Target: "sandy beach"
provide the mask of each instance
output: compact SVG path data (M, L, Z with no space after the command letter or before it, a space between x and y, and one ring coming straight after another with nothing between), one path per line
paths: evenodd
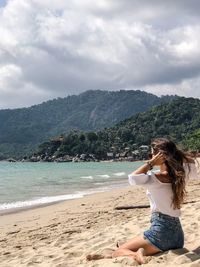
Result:
M87 196L81 199L72 200L53 205L0 216L0 267L34 266L51 267L112 267L135 266L138 264L130 258L125 257L114 259L102 259L94 261L86 261L85 257L88 253L95 252L100 252L106 248L115 249L118 241L121 242L140 234L149 226L150 211L148 205L148 201L145 194L145 190L139 187L132 187L127 184L127 188ZM200 267L200 180L194 180L187 185L188 196L183 206L181 219L185 235L185 244L184 249L170 251L146 258L147 263L142 265L153 267L158 266L162 267L167 266L196 267ZM145 206L142 208L122 209L117 210L116 206Z

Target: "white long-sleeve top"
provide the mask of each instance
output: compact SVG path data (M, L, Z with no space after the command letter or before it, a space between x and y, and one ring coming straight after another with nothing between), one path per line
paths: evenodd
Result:
M157 171L148 171L147 174L132 174L128 175L130 185L141 185L148 189L147 190L146 193L150 203L151 212L161 212L161 213L169 215L173 217L179 217L181 213L180 209L174 209L172 205L173 193L171 183L164 183L157 179L156 175L155 175ZM185 163L184 166L185 171L186 175L186 180L193 179L198 179L197 169L196 168L194 163Z

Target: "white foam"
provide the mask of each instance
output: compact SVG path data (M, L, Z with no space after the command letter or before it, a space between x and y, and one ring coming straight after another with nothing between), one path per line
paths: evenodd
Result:
M98 177L105 178L110 178L110 175L104 174L106 175L97 175Z
M91 179L92 181L93 177L94 176L82 176L79 178L86 179Z
M119 173L114 173L115 176L122 176L127 174L124 172L117 172Z
M38 199L23 201L19 201L10 203L6 203L0 204L0 210L4 210L20 208L24 208L34 206L51 203L67 200L72 199L81 198L85 195L80 193L79 194L65 195L54 196L48 197L43 197Z

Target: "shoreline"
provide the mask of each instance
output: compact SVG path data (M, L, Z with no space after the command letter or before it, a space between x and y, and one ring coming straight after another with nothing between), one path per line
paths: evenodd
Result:
M124 188L115 189L105 192L97 192L93 194L87 195L82 198L72 199L62 201L55 203L39 206L32 208L24 209L3 214L0 215L1 220L0 221L0 230L3 225L5 227L7 223L7 219L11 218L12 216L12 219L17 218L27 218L33 214L37 214L43 216L48 213L50 217L55 213L53 212L59 212L65 210L76 212L78 212L87 209L87 207L96 206L100 206L101 208L101 204L105 202L109 202L109 200L115 198L115 197L124 198L124 197L120 196L126 194L128 195L132 193L132 191L137 193L138 189L135 189L137 188L132 189L128 186ZM141 202L141 201L145 199L145 195L144 193L142 200L136 200L137 204L147 204L148 202L146 199L145 203ZM138 190L141 192L145 191L141 188ZM112 207L112 201L110 206L109 204L108 207ZM11 222L13 223L16 221L14 220ZM103 208L104 210L104 206L103 204Z
M111 159L110 160L106 160L90 161L29 161L17 160L13 161L5 160L0 160L0 162L13 163L56 163L60 164L69 163L76 163L74 164L81 163L111 163L128 162L141 162L145 160L131 160L125 159L121 160Z
M2 189L2 193L0 207L0 214L18 212L18 210L29 209L39 206L54 204L54 203L71 199L81 198L94 193L108 191L118 188L122 188L128 186L128 173L134 164L129 162L117 163L104 162L99 164L93 163L81 163L79 172L79 166L72 164L68 167L66 165L56 165L47 163L44 165L37 162L37 166L31 163L26 163L27 166L21 167L21 163L15 163L17 171L15 174L15 165L9 163L8 169L10 169L13 173L12 178L14 185L15 183L14 176L18 177L19 181L25 181L26 176L21 177L20 171L23 170L25 175L29 175L32 179L29 178L31 184L33 183L35 187L29 189L30 194L26 194L25 187L22 183L21 193L16 193L6 190L7 181L5 181L5 191ZM36 177L42 176L42 175L46 177L44 180L46 187L42 188L38 192L34 193L37 188L37 182L42 185L42 179ZM43 172L37 174L37 170L40 170L40 168ZM56 184L56 190L54 190L53 184ZM31 169L31 175L27 172ZM53 174L51 174L49 170L53 170ZM38 178L34 183L34 177ZM48 180L51 182L48 188ZM5 166L3 169L7 168L7 162ZM83 168L84 172L80 172ZM48 178L49 173L51 178ZM2 183L3 181L3 174L2 176ZM6 192L10 192L10 195Z
M127 186L125 186L117 188L111 188L107 190L103 191L97 191L83 195L83 196L73 198L64 200L59 200L52 202L39 204L22 207L16 208L7 209L3 210L0 210L0 217L7 215L12 214L18 213L35 209L43 208L44 207L53 206L58 204L72 201L77 200L83 200L88 197L90 196L94 196L103 193L101 194L108 193L112 193L113 191L124 190L122 189L127 189L129 186L127 181Z
M95 195L101 193L108 193L117 190L121 190L125 189L129 187L128 178L127 179L127 185L124 183L123 186L115 186L117 187L110 186L109 188L105 189L103 189L103 192L101 187L97 188L97 191L91 192L84 192L83 190L83 195L80 195L80 191L79 194L80 196L77 195L77 197L66 199L60 199L51 202L41 203L25 206L15 208L11 208L2 210L0 210L0 217L1 217L8 214L12 214L19 213L25 211L36 209L38 208L52 206L60 203L72 201L78 199L83 199L91 195ZM199 177L200 175L200 158L197 158L198 165L199 163L198 169ZM31 201L33 200L25 200L21 202ZM52 197L57 197L61 195L57 195L55 196L49 196ZM41 197L37 199L40 199L44 197ZM14 203L18 202L17 200L16 202L12 202ZM105 163L108 161L104 161ZM126 180L123 181L125 182Z
M19 202L24 203L35 201L37 202L38 201L38 203L16 207L1 209L0 212L0 217L7 214L19 213L28 210L36 209L42 207L56 205L56 204L71 201L78 199L83 199L86 197L94 195L101 193L108 193L117 190L121 190L125 189L129 186L128 181L128 177L127 179L123 179L119 181L119 183L112 184L108 186L105 189L105 186L97 188L91 192L88 188L88 190L80 191L77 193L68 194L64 195L57 195L40 197L36 199L32 200L24 200L7 203L1 203L0 206L4 204L15 204ZM44 203L40 203L39 200L43 199L44 198L58 198L57 200L48 201ZM61 198L60 200L59 198L60 196ZM69 198L67 197L70 196ZM62 198L64 197L65 199Z

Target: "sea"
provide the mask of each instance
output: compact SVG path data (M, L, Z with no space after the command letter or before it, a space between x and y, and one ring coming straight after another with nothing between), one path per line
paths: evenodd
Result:
M0 213L14 212L20 209L31 208L42 205L47 205L62 201L79 198L81 198L87 195L111 190L128 186L128 174L138 167L141 166L142 162L82 162L76 163L72 162L62 163L50 163L38 162L34 163L26 162L8 162L0 161Z

